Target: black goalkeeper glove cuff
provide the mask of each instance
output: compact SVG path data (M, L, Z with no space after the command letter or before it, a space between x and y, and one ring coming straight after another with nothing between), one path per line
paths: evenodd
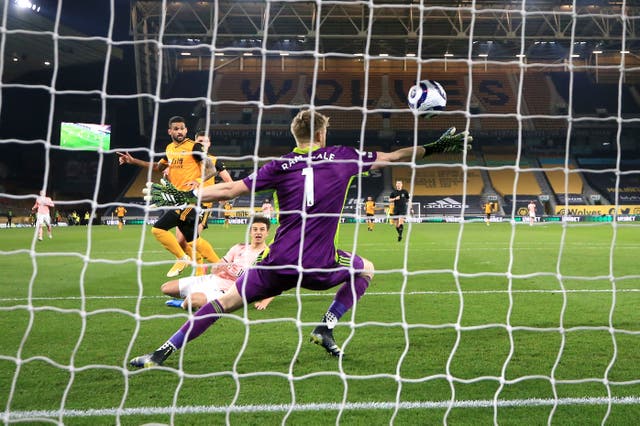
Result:
M470 150L471 148L471 143L473 139L467 132L456 133L456 127L451 127L442 134L439 139L431 143L423 145L425 152L423 158L436 153L458 153L464 151L465 149Z

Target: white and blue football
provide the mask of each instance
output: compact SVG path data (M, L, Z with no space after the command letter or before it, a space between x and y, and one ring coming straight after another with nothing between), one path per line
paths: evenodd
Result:
M418 84L411 87L408 93L407 99L409 107L413 110L419 113L430 113L434 111L441 111L445 109L447 102L447 96L445 91L441 84L433 80L421 80Z

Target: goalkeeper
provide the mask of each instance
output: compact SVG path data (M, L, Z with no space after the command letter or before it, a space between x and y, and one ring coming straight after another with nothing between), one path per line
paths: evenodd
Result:
M455 128L448 129L436 142L422 146L403 148L390 153L376 152L363 152L351 147L325 146L329 118L318 112L305 110L298 113L291 122L291 131L298 145L292 152L266 164L255 173L242 180L218 184L193 191L179 191L169 183L155 184L147 189L147 199L158 205L177 205L193 203L199 198L205 201L225 200L252 192L275 190L280 206L280 224L268 254L256 267L250 269L223 295L200 308L181 328L154 352L134 358L129 362L133 367L146 368L160 365L175 351L183 347L185 343L199 336L225 313L233 312L248 303L278 295L297 286L312 290L326 290L341 285L321 322L311 333L311 341L320 345L332 356L342 356L343 352L334 340L333 329L338 321L366 291L374 273L374 265L362 257L337 249L334 243L346 192L352 177L367 170L381 168L392 162L410 161L437 152L462 152L471 138L466 132L455 134Z

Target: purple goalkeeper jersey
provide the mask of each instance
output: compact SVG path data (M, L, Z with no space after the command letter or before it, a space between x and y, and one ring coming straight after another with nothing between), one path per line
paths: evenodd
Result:
M267 163L256 172L242 181L255 192L270 189L275 190L278 198L280 224L267 257L260 264L278 266L286 265L297 266L301 264L303 268L331 268L336 266L336 255L335 238L350 181L353 176L370 169L377 156L376 152L362 152L351 147L333 146L314 150L309 158L309 153L298 149L278 159ZM300 253L300 244L304 245Z

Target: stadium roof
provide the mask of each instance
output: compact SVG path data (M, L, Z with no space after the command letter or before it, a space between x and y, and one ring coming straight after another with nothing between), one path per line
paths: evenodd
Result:
M4 20L6 11L6 25L2 30L3 45L2 49L4 66L2 72L3 83L12 81L17 77L32 71L38 71L44 68L58 66L59 68L68 66L83 65L100 62L104 63L107 55L107 40L100 37L88 38L86 34L59 23L56 28L56 22L44 14L34 9L19 6L13 1L0 9L0 19ZM121 60L123 56L122 48L112 47L111 56Z
M221 0L217 1L167 1L166 13L162 13L160 0L132 2L133 31L138 39L162 39L163 44L188 50L194 54L211 54L212 49L229 52L264 49L271 51L316 51L325 54L352 54L359 53L396 55L417 54L424 58L441 57L446 52L468 56L470 42L472 55L488 50L493 58L510 57L520 53L529 53L543 42L554 42L568 52L572 42L586 44L593 50L639 50L638 28L640 17L638 0L626 1L625 16L621 15L622 1L559 1L543 0L511 1L461 0L457 1L375 0L369 2L335 1L310 2ZM559 50L538 51L539 55L559 56Z

